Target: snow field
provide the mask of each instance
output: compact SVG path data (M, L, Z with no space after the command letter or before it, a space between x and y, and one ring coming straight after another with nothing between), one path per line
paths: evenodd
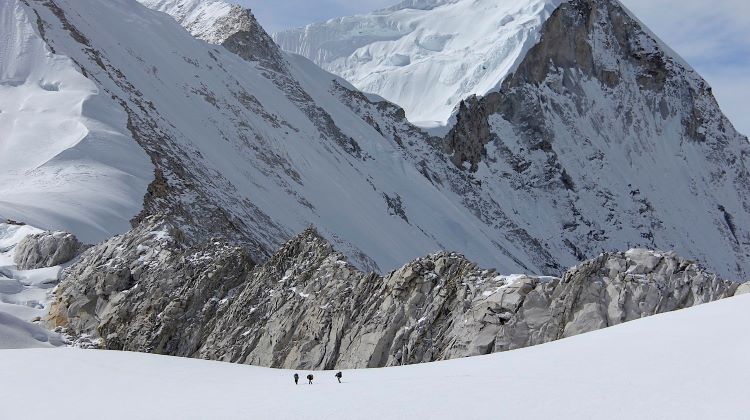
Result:
M143 354L69 349L37 350L8 350L0 352L0 393L3 397L3 415L9 419L96 419L207 419L265 418L286 419L395 419L418 418L443 419L487 419L510 418L537 419L746 419L746 392L750 377L747 355L750 350L750 337L742 333L750 316L750 294L710 304L652 317L541 346L506 353L413 366L342 372L344 384L337 383L333 372L315 372L314 385L306 385L306 371L300 371L300 385L295 386L290 371ZM40 389L41 380L62 384L52 390ZM77 408L68 410L72 401L79 401Z

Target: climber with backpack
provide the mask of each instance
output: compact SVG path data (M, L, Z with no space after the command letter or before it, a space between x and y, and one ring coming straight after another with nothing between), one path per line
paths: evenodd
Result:
M339 383L341 383L342 373L341 371L340 371L336 373L335 376L337 379Z
M314 378L312 374L308 374L307 377L307 378L309 382L309 384L312 384L313 382L313 378Z

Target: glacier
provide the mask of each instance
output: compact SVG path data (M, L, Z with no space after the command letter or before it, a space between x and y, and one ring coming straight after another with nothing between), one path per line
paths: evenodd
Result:
M538 41L541 26L562 0L433 0L425 1L407 0L394 6L365 15L338 18L273 34L274 39L282 49L305 56L323 68L344 78L360 90L378 95L404 108L410 121L420 126L433 128L446 125L459 102L472 95L483 95L497 88L504 78L515 69L526 53Z

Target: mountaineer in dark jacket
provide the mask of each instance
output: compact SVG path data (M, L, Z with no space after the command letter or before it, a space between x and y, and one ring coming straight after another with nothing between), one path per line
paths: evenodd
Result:
M314 378L312 374L308 374L307 377L307 378L309 382L309 384L312 384Z
M343 373L339 371L339 372L336 373L335 376L340 384L341 382L342 374Z
M296 372L293 376L294 378L295 385L297 385L298 384L299 376Z

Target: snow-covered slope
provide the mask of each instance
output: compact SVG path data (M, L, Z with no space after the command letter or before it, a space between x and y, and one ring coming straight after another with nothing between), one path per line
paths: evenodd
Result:
M39 419L93 419L105 416L110 419L206 419L260 418L293 419L305 418L388 419L419 418L442 419L495 419L500 418L553 419L718 419L737 420L747 418L746 393L750 375L746 356L750 353L750 340L745 332L750 314L750 294L694 308L653 317L537 347L500 354L404 367L343 371L343 384L337 383L332 372L314 372L314 385L305 384L306 371L300 371L300 385L295 386L289 371L142 354L69 349L0 351L2 414L8 418ZM40 384L47 380L64 380L65 385L48 392ZM83 400L86 407L72 407L70 402Z
M40 326L17 317L0 310L0 349L16 349L39 348L47 348L63 346L66 342L58 334L51 332Z
M35 16L18 0L0 2L0 169L0 220L11 218L49 229L61 229L75 231L83 241L94 242L128 230L128 221L140 211L147 185L153 178L153 166L146 154L133 139L127 127L127 116L116 102L78 69L74 61L49 47L38 30Z
M340 18L274 34L274 39L283 49L306 56L325 69L343 77L362 91L374 93L404 108L410 121L427 126L446 124L452 112L461 100L473 94L484 94L494 89L517 65L527 52L538 40L540 27L562 0L407 0L395 6L365 15Z

